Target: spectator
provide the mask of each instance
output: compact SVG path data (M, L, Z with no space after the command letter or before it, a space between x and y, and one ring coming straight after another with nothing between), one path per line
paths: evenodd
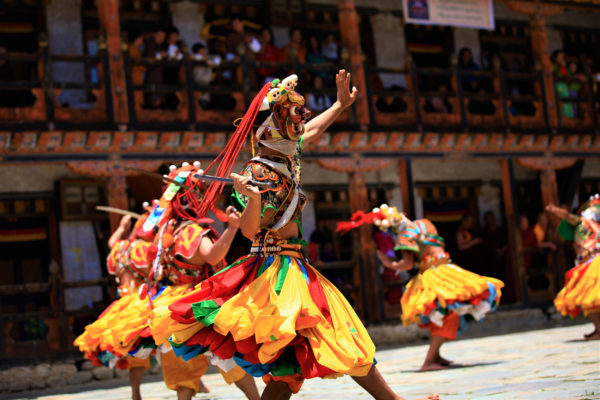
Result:
M471 214L467 213L463 217L456 233L456 241L458 250L457 254L459 258L459 264L464 265L471 271L478 273L488 273L485 271L481 271L481 251L482 238L474 236L473 231L475 227L475 219Z
M568 84L570 98L576 100L580 98L580 92L586 79L585 80L585 75L580 72L578 64L574 61L570 61L568 65L568 74L570 81ZM573 103L574 118L579 116L579 110L578 103Z
M403 98L399 96L379 96L377 100L375 105L378 110L382 112L391 113L403 112L407 110L407 105ZM392 85L389 90L400 91L405 89L397 85Z
M310 236L308 247L308 256L309 260L314 267L319 267L321 263L320 254L320 249L323 242L324 238L323 232L318 229L316 229Z
M295 62L296 60L302 63L306 63L307 51L306 47L304 43L301 29L297 27L292 27L289 32L290 41L283 49L285 55L285 59L290 62Z
M491 211L487 211L484 215L484 226L482 238L484 253L488 256L489 264L488 268L490 276L503 280L505 279L505 269L507 258L507 236L505 230L497 225L495 214Z
M523 257L525 270L531 268L532 262L532 256L531 252L526 252L536 248L537 248L537 240L534 232L530 225L528 217L525 215L520 215L520 232L522 249L525 251Z
M375 242L378 254L380 252L388 258L392 260L397 257L395 250L396 242L392 235L378 229L373 233L373 238ZM395 282L406 283L411 277L411 273L408 271L402 271L386 267L384 266L382 276L383 282ZM394 287L387 290L385 299L392 304L399 304L403 293L402 287Z
M153 58L157 60L160 60L166 57L166 46L165 41L166 37L164 29L157 29L149 39L145 45L143 54L145 58ZM153 85L159 85L164 83L163 68L161 65L148 66L146 73L146 84ZM163 94L157 93L146 93L145 106L149 108L162 108L165 104L165 98Z
M168 60L173 61L181 60L183 56L182 49L182 43L179 38L179 32L176 27L172 27L168 30L166 44L166 56ZM181 65L170 65L164 67L164 82L169 85L178 85L180 82L180 77ZM165 94L165 104L168 109L176 109L179 104L179 100L174 92Z
M550 240L549 235L549 221L548 217L546 213L542 212L543 213L539 213L535 224L533 230L536 237L537 246L541 248L546 248L552 250L556 250L556 245Z
M565 52L561 50L557 50L551 55L551 60L553 64L553 69L555 80L555 85L556 91L561 103L561 116L568 118L575 118L575 111L572 103L566 101L571 97L568 84L569 73Z
M322 43L321 48L322 53L326 60L333 63L337 63L339 61L338 46L335 37L334 33L329 33L325 38Z
M328 95L317 93L320 91L323 89L323 78L319 75L315 75L313 79L313 87L318 92L315 94L309 93L307 97L307 105L308 109L314 112L321 112L329 108L333 104L331 100Z
M142 59L144 50L144 37L143 33L139 32L130 32L130 44L128 47L128 55L131 60L137 61ZM133 65L131 68L131 79L133 85L142 85L144 81L144 75L146 71L146 67L142 65Z
M463 90L467 92L477 92L479 89L479 80L477 76L468 75L468 72L473 71L479 71L482 69L473 61L471 49L464 47L459 51L458 62L457 68L462 72L466 72L461 77L461 85Z
M195 43L192 49L194 60L199 61L199 63L195 63L192 72L193 74L194 84L198 86L208 86L212 80L213 74L213 68L219 65L221 60L219 56L210 56L205 45L201 43ZM209 107L210 101L210 93L204 91L199 100L199 104L205 109Z
M256 60L255 55L259 53L261 49L261 45L258 39L252 33L246 32L244 22L238 15L232 18L230 25L230 31L225 40L225 48L227 61L232 61L238 63L242 61L242 59L248 62L252 62Z
M272 32L270 28L266 27L261 30L259 41L260 41L261 49L260 53L256 57L256 61L271 63L279 63L284 61L284 56L282 50L274 44L274 40ZM279 67L270 67L268 68L258 68L256 71L259 82L265 81L282 74L277 73L282 69Z
M449 114L452 112L452 106L448 100L447 95L449 91L447 84L442 84L438 87L437 91L440 95L429 98L426 102L424 107L424 111L428 113L432 113Z

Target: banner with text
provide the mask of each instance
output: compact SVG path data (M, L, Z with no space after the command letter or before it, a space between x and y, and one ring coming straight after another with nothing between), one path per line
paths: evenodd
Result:
M442 25L480 29L495 30L492 0L403 0L403 12L407 23L430 25Z

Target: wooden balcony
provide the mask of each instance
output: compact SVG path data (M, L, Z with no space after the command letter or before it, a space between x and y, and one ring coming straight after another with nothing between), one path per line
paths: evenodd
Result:
M46 46L34 54L10 53L0 55L0 61L27 64L31 72L29 80L0 80L0 93L9 98L13 93L30 98L29 104L11 104L5 100L0 107L0 131L48 130L77 131L81 130L108 131L169 131L226 132L232 129L234 120L242 116L253 96L258 90L257 69L279 70L280 75L293 72L301 76L299 93L326 96L335 101L335 88L331 86L331 79L339 66L329 65L255 63L222 63L212 72L216 78L209 84L194 83L193 69L204 64L186 55L180 60L130 59L125 51L127 114L130 121L115 121L107 50L102 46L97 56L49 54ZM558 107L547 105L545 93L549 90L555 91L559 81L551 88L545 87L540 70L524 73L508 72L498 69L491 71L465 71L455 66L447 68L417 68L409 62L406 68L396 69L365 66L370 122L366 130L372 133L381 132L419 133L426 132L452 133L552 134L561 133L598 133L599 89L590 75L585 76L575 97L559 97ZM78 63L87 73L84 81L54 80L55 72L61 63ZM352 108L336 121L331 132L365 130L356 123L356 111ZM144 81L143 74L153 69L168 70L176 76L175 82L151 84ZM85 92L90 101L83 105L60 104L60 94L70 90ZM404 84L393 88L383 88L372 83L383 75ZM325 87L317 89L311 85L309 76L322 75ZM559 127L551 127L549 122L551 113L558 115ZM469 82L477 82L478 90L468 90Z

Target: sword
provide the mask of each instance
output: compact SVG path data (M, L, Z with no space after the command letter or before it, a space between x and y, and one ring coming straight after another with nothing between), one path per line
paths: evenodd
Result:
M219 177L207 175L201 175L197 174L193 176L198 179L210 181L221 182L227 184L233 184L234 180L231 178ZM262 187L273 188L274 184L271 182L263 182L252 180L250 180L246 183L253 186Z
M142 217L143 216L139 214L131 211L121 209L107 206L96 206L96 210L117 214L130 216L136 219L138 219Z

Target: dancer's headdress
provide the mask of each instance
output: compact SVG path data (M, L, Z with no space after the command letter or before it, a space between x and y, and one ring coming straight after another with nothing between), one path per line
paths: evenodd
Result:
M579 211L582 217L586 219L594 221L600 223L600 194L595 194L587 201L580 207Z
M352 215L351 220L337 223L337 231L343 234L351 230L359 227L365 224L372 224L376 226L381 230L392 234L397 235L404 229L407 222L409 222L408 218L402 213L398 211L396 207L391 207L386 204L382 204L380 207L376 207L369 213L358 211Z
M252 127L259 111L271 110L271 114L257 130L253 140L258 140L259 144L272 148L282 153L290 155L296 151L296 144L304 132L304 123L310 112L304 108L304 98L294 90L299 78L295 75L291 75L280 82L277 79L270 83L265 84L253 100L249 108L223 150L206 169L207 172L217 163L216 171L212 174L218 177L228 177ZM223 183L217 182L211 182L201 203L199 213L203 215L212 208L223 188Z

